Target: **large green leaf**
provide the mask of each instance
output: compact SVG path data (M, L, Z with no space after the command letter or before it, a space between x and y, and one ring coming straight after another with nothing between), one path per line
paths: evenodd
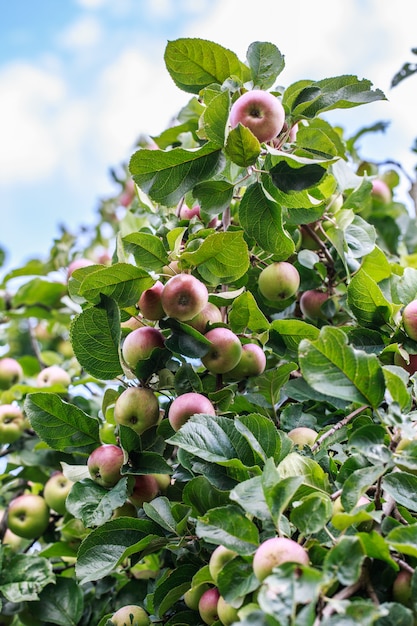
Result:
M146 271L131 264L125 263L119 263L105 267L86 276L80 285L79 294L88 301L95 304L99 304L102 294L116 301L121 308L128 307L136 304L142 291L152 286L154 281Z
M386 298L378 284L375 281L367 272L361 269L355 275L350 282L348 288L348 303L353 313L361 325L377 328L392 321L393 310L393 306Z
M168 264L168 254L160 238L149 233L141 232L135 232L123 237L123 242L127 250L133 254L137 264L148 271L160 271L163 266ZM141 291L147 288L140 283Z
M212 509L205 515L198 519L196 527L196 534L207 542L225 546L241 555L246 555L253 554L258 546L259 542L259 536L257 527L246 515L240 508L235 505L229 505Z
M267 42L263 42L255 41L248 48L246 56L248 64L251 70L253 87L266 90L272 87L277 77L283 71L285 64L284 57L279 50L274 44Z
M67 578L63 576L57 576L55 584L51 584L44 588L40 595L40 601L30 606L31 615L36 618L45 622L62 626L73 626L78 623L82 616L84 607L84 598L83 591L73 578Z
M121 506L125 503L128 496L127 483L127 478L123 477L112 489L107 489L88 478L75 482L67 498L66 503L67 510L77 518L82 520L83 524L87 527L97 527L110 520L115 509Z
M2 568L0 575L0 586L1 592L7 600L14 603L37 600L42 589L47 585L55 582L55 575L52 568L52 563L46 558L32 554L16 554L9 561L7 567Z

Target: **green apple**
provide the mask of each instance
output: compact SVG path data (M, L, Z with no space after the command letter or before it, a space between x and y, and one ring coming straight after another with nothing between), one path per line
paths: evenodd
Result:
M240 380L244 378L258 376L264 372L266 365L266 356L264 351L257 343L248 343L242 345L242 352L241 357L238 363L231 371L227 373L227 378L231 378L233 380Z
M13 385L18 383L22 380L23 376L23 370L20 364L16 359L9 357L4 357L0 359L0 389L7 389Z
M412 588L411 583L412 577L412 573L406 570L400 570L395 578L392 586L392 590L393 600L402 604L406 606L410 606L412 598Z
M107 488L115 486L121 477L121 468L124 462L124 452L119 446L112 444L102 444L91 452L87 460L87 465L91 478L100 485Z
M159 490L161 493L165 493L170 485L171 485L171 476L172 475L168 474L155 473L150 475L154 477L158 484Z
M66 499L74 483L68 478L61 471L57 471L51 475L45 484L43 491L43 496L49 507L60 515L64 515L66 512Z
M24 432L26 424L26 420L22 410L17 405L11 404L0 405L0 444L11 444L18 440Z
M116 423L132 428L139 436L149 428L157 424L160 417L160 410L157 397L152 390L144 387L129 387L123 391L116 401L114 409L114 416Z
M136 518L138 513L137 512L137 508L131 501L127 500L124 504L120 506L115 508L113 512L112 519L125 516L128 517L132 517Z
M29 546L31 540L25 539L22 537L17 535L8 528L7 527L4 533L3 538L1 543L4 545L8 545L14 552L18 552L22 551Z
M237 556L236 552L222 545L218 545L212 553L210 557L208 565L209 567L209 571L214 583L217 584L218 576L220 572L227 563Z
M7 517L8 528L17 535L26 539L33 539L41 537L48 527L50 513L49 508L45 500L42 496L28 493L16 497L9 503Z
M61 385L65 387L69 386L71 382L71 378L68 373L65 369L57 365L52 365L41 370L37 376L36 381L38 387L46 387L56 385Z
M284 125L285 119L285 111L279 99L269 92L259 89L254 89L245 93L235 100L231 108L229 120L232 129L236 127L239 123L251 130L260 143L273 140L281 131Z
M289 432L288 435L295 445L302 447L306 445L311 447L315 442L317 438L318 433L313 429L307 427L299 426L301 427L296 427Z
M208 331L204 336L211 342L211 346L208 351L201 359L204 366L211 372L215 374L223 374L233 369L238 363L242 354L242 346L238 337L230 329L223 327L217 327Z
M103 443L108 443L117 444L117 439L115 429L115 424L106 421L100 424L99 431L100 441Z
M173 429L177 431L184 425L193 414L206 414L214 416L216 415L215 408L208 398L202 394L195 392L189 392L181 395L174 399L169 408L168 413L168 419Z
M206 285L191 274L182 273L171 277L166 283L161 295L161 300L164 311L170 317L182 321L187 321L195 317L206 305L208 301L208 291Z
M238 610L229 603L220 595L218 600L217 607L217 614L220 621L224 626L230 626L236 622L239 621Z
M287 562L298 563L308 565L309 561L308 553L305 548L292 539L284 537L273 537L262 542L255 552L253 560L253 570L257 578L262 582L272 572L273 568Z
M110 619L111 623L115 626L150 626L150 621L149 616L143 608L137 605L127 605L120 608L114 613Z
M289 262L283 261L281 262L273 262L262 270L258 278L258 285L260 293L268 300L272 302L279 302L287 299L296 294L300 284L300 276L298 270Z
M189 609L197 611L200 599L204 592L210 588L209 583L202 583L193 587L192 587L184 593L184 602Z
M147 359L155 348L163 348L165 340L164 336L160 330L151 326L142 326L130 332L125 338L122 345L122 355L124 360L128 367L134 370L140 361Z
M218 620L217 607L218 600L220 596L218 589L214 587L211 587L203 593L199 601L198 608L199 613L201 618L205 624L210 625Z

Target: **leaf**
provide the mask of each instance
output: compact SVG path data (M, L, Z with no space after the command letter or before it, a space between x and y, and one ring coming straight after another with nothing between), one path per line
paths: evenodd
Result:
M196 574L197 566L187 563L178 567L170 572L167 577L163 578L156 586L153 596L154 609L157 617L162 617L184 594L190 588L193 575Z
M360 497L384 474L385 468L381 465L377 465L356 469L347 477L343 485L341 496L341 502L345 511L349 512L356 507Z
M192 358L201 358L208 352L211 342L207 339L198 331L189 325L171 318L160 321L160 329L170 328L172 332L165 342L165 347L175 353ZM157 369L153 368L149 373L149 375Z
M135 232L121 238L128 252L132 253L138 266L149 271L160 271L162 267L168 263L168 254L160 238L149 233L139 232ZM137 297L135 302L139 299L140 293L136 292ZM141 284L141 291L144 291L147 287L143 288Z
M43 588L47 585L55 582L55 575L52 569L52 563L45 558L34 554L16 554L8 561L7 568L3 567L0 573L0 584L2 595L9 601L14 603L37 600Z
M327 552L324 561L324 571L336 577L342 585L350 585L355 583L359 578L361 574L362 564L365 557L365 553L361 542L359 538L355 536L354 537L342 536L336 545Z
M155 497L151 502L143 502L143 509L147 516L160 526L170 533L177 534L176 521L172 513L170 502L165 496Z
M215 145L223 148L225 141L226 127L229 115L230 101L230 92L227 90L221 92L209 102L200 119L200 125L199 134L202 135Z
M286 347L293 352L297 353L300 342L304 339L316 340L319 335L319 329L316 327L302 320L288 319L280 319L272 321L270 329L270 335L272 338L275 331L282 339Z
M235 186L226 181L208 181L196 184L192 191L193 197L197 198L203 211L208 213L211 215L221 213L229 206L233 198L234 188Z
M390 531L386 537L386 541L392 548L400 553L414 557L417 557L417 524L413 524L408 526L397 526Z
M57 576L55 584L51 584L44 588L40 595L40 602L30 607L31 615L43 621L61 626L73 626L79 623L83 613L84 607L84 598L82 590L74 579L61 576Z
M127 478L121 478L115 486L111 489L107 489L88 478L74 484L66 500L66 507L69 512L77 518L82 520L83 524L89 528L99 526L110 520L115 509L125 503L128 496L127 483Z
M195 517L204 515L211 509L223 506L229 503L229 495L227 491L221 491L211 484L205 476L197 476L188 481L185 486L183 492L183 502L192 507Z
M242 227L249 237L253 238L260 247L269 252L273 253L276 260L285 260L294 252L295 248L294 242L286 231L283 225L282 214L282 208L263 187L260 183L254 183L247 188L239 205L239 219Z
M107 300L101 305L88 308L73 318L70 329L71 340L75 355L81 366L90 374L101 380L110 380L124 373L120 362L119 353L120 338L121 334L119 309L114 301Z
M89 453L100 443L98 420L88 415L75 405L62 400L58 394L42 392L35 392L27 395L24 406L27 415L32 427L41 439L47 443L52 449L68 452L80 452Z
M228 133L225 149L226 154L233 162L241 167L249 167L250 165L254 165L260 154L261 150L260 142L248 128L240 123Z
M324 326L316 340L301 340L299 347L299 359L301 371L308 384L314 389L325 395L347 400L353 402L369 404L373 407L377 407L383 400L385 388L383 372L376 355L369 355L348 345L346 334L340 329L328 326Z
M286 161L282 160L270 170L270 176L275 186L284 193L289 193L292 191L302 191L318 184L326 172L325 168L316 163L310 164L295 168L290 166Z
M222 152L217 145L208 142L201 148L187 150L180 148L175 148L166 152L161 151L141 149L134 153L130 159L129 170L137 185L156 202L169 206L174 206L180 201L182 197L198 183L210 178L219 172L223 165L223 159Z
M255 524L247 518L245 514L235 505L229 505L209 510L203 517L198 518L196 528L196 535L208 542L218 545L223 545L241 555L249 555L254 553L259 544L259 537L258 530Z
M256 476L237 484L230 492L230 500L237 503L239 506L251 516L259 519L268 521L272 520L271 513L266 501L262 481L262 476Z
M283 479L271 459L265 465L262 477L262 484L265 500L270 511L273 520L276 527L279 528L281 516L288 507L291 501L298 489L303 483L303 476L289 476Z
M327 122L319 118L315 118L309 122L308 126L300 124L297 133L297 154L300 150L312 155L324 158L329 158L337 156L344 157L345 153L345 147L340 136L334 128Z
M214 42L196 38L180 38L173 41L169 41L166 47L164 57L166 68L177 86L184 91L197 94L205 87L213 83L221 84L228 78L233 75L244 81L249 80L249 70L238 58L235 53Z
M417 512L417 505L415 495L417 487L417 477L407 472L400 472L396 471L385 476L383 480L383 487L390 496L399 504L414 512Z
M248 64L251 70L253 87L266 90L272 87L277 77L283 70L285 66L285 62L284 57L279 50L274 44L267 42L252 42L248 48L246 56Z
M277 463L280 459L282 451L282 441L277 430L276 426L271 419L259 414L248 414L239 416L235 418L234 423L235 427L244 438L245 438L257 457L265 463L269 459L274 459Z
M293 508L290 515L290 520L303 535L307 535L319 532L326 524L332 516L332 503L329 496L319 492L314 492L304 497L296 503L293 503Z
M89 274L82 281L78 293L88 301L94 304L99 304L102 300L101 296L104 295L118 303L121 308L129 307L136 304L141 293L153 285L154 281L144 270L128 263L118 263Z
M361 325L373 327L379 327L384 324L389 323L392 317L393 311L391 303L385 297L382 291L373 278L361 269L355 275L350 282L347 293L348 295L348 303L353 313Z
M235 333L242 333L250 330L254 333L261 333L269 329L270 323L260 309L253 295L250 291L246 291L235 299L229 313L229 322L232 329Z

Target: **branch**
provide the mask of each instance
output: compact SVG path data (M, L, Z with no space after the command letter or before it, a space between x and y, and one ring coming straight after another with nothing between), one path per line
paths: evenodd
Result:
M358 415L364 411L369 408L369 405L363 405L348 415L318 438L311 448L312 452L315 452L325 440L347 424Z

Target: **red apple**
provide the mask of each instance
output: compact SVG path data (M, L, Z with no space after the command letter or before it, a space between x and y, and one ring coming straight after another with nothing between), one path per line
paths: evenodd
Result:
M402 312L402 320L404 329L408 336L413 340L417 341L417 298L408 303L404 308Z
M217 605L220 594L217 588L213 587L205 591L202 595L199 602L198 607L199 612L201 618L205 624L210 625L218 620Z
M183 203L180 209L179 215L180 219L185 220L189 220L196 216L200 219L200 206L198 205L194 205L194 206L190 208L184 203Z
M149 502L157 496L159 492L159 486L157 481L153 475L149 474L144 474L134 476L134 484L132 492L129 496L129 500L137 507L142 507L144 502Z
M132 428L139 436L149 428L157 424L160 417L160 410L158 400L154 392L150 389L143 387L130 387L123 391L116 401L114 409L114 418L117 423Z
M234 128L240 123L251 130L251 131L260 142L272 141L282 130L285 120L285 111L280 101L275 96L268 92L263 90L256 89L247 92L238 98L232 105L229 118L231 127Z
M90 454L87 461L87 465L91 478L103 487L110 488L117 484L121 476L120 471L124 461L124 454L122 449L118 446L114 444L103 444L94 450Z
M124 189L119 197L119 203L121 206L128 207L133 201L135 197L136 189L134 181L131 179L127 179L125 185Z
M9 444L13 443L19 439L25 430L26 420L22 410L17 405L11 404L0 405L0 444Z
M63 368L57 365L52 365L41 370L37 376L36 381L38 387L46 387L56 385L61 385L67 388L71 383L71 378L67 371Z
M128 367L134 370L139 361L147 359L155 348L163 348L165 340L164 336L160 330L151 326L143 326L130 332L124 340L122 347L122 356Z
M198 331L203 334L207 331L207 326L210 324L222 323L222 314L219 308L211 302L207 302L203 309L194 317L186 322L191 326Z
M34 494L23 494L13 499L9 504L7 518L8 528L15 534L26 539L32 539L39 538L46 530L49 524L49 508L45 500L42 496Z
M157 280L152 287L142 292L138 304L140 310L144 318L150 320L158 320L163 318L165 314L161 301L161 296L164 286L162 282Z
M168 413L168 418L173 430L178 431L181 426L186 423L191 416L195 414L207 414L215 417L216 413L213 405L207 397L199 393L193 392L189 392L181 395L174 399L169 408Z
M223 327L217 327L208 331L205 336L212 344L207 353L203 356L201 360L204 366L211 372L215 374L221 374L231 371L238 363L242 354L242 346L238 337L230 329Z
M296 293L300 284L300 276L298 270L289 262L284 261L280 262L273 262L262 270L258 279L258 285L260 293L268 300L277 302L288 299Z
M256 576L260 581L264 580L272 571L274 567L286 562L298 563L306 565L310 562L307 551L299 544L290 538L280 537L274 537L264 541L255 552L253 560L253 569Z
M20 364L16 359L9 357L4 357L0 359L0 389L7 389L13 385L18 383L22 380L23 376L23 370Z
M65 476L60 470L51 475L45 484L43 491L43 496L49 507L60 515L64 515L66 511L66 500L67 496L71 490L73 483L70 479Z
M195 317L206 305L208 301L208 291L206 286L197 278L190 274L181 273L171 277L165 285L161 297L162 305L165 312L168 316L181 321L186 321Z
M114 626L150 626L150 621L149 616L143 608L137 605L127 605L120 608L114 613L110 619L111 624Z
M226 376L234 380L239 380L248 377L258 376L264 372L266 365L266 356L262 348L258 344L252 343L242 344L242 352L241 357L238 363Z
M329 298L328 293L313 289L312 290L308 290L302 293L299 301L300 309L304 317L312 320L327 319L322 310L322 306Z

